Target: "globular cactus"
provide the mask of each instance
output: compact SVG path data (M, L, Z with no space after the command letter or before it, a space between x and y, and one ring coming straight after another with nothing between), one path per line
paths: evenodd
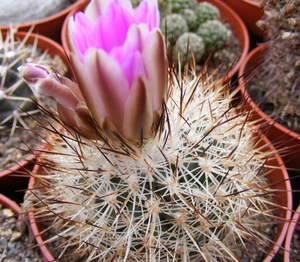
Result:
M213 52L215 52L225 47L229 37L229 33L227 27L220 20L220 12L218 8L210 3L206 2L194 3L194 1L177 1L175 0L171 2L173 6L181 6L181 8L175 8L172 13L165 16L162 20L161 27L163 32L167 39L169 49L169 53L173 59L173 60L178 62L178 58L183 58L182 63L187 57L190 62L192 58L190 54L194 53L195 57L192 59L197 63L199 62L204 58L209 56ZM183 39L188 39L187 35L191 36L189 40L193 45L186 49L187 43L183 43ZM203 42L205 46L204 51L202 50ZM187 52L188 50L192 50L192 52ZM180 55L176 54L180 51ZM198 38L199 43L196 42ZM196 33L198 37L195 36Z
M53 141L48 142L48 151L41 152L39 165L45 167L46 173L36 173L36 186L27 192L24 205L45 225L49 224L49 228L44 230L56 232L45 241L58 243L56 260L63 261L71 255L73 260L81 258L85 261L222 261L242 261L243 255L247 258L249 245L254 247L263 257L264 251L272 242L263 228L273 223L275 204L272 204L271 191L266 176L271 168L264 162L272 153L262 152L263 148L257 145L257 131L248 120L248 113L231 106L235 94L230 94L226 88L208 78L204 75L197 77L172 75L170 79L164 117L161 122L157 134L149 140L132 143L120 138L118 141L107 138L100 140L90 140L81 136L75 131L62 129L60 135L53 131Z
M182 11L180 10L186 9L190 9L194 10L195 9L197 5L197 1L195 0L169 0L170 2L171 8L171 12L174 13L178 13Z
M228 30L224 24L218 20L208 20L200 25L196 32L203 40L207 54L213 50L213 51L217 51L223 48L228 40Z
M200 2L195 9L195 11L197 18L197 22L198 26L205 22L209 20L216 20L220 19L220 12L217 7L216 8L213 4L206 2Z
M192 62L194 59L194 62L198 63L203 57L205 50L205 46L204 42L202 38L196 34L191 32L186 32L180 36L176 42L173 52L174 60L176 61L178 60L184 62L185 60ZM178 54L179 55L179 59L177 58Z
M189 29L189 31L195 31L197 28L198 27L197 18L195 11L192 9L182 9L180 12L180 13L186 21Z
M168 43L172 46L173 46L176 41L177 41L178 37L186 32L188 32L188 26L186 21L183 17L182 15L173 13L175 14L169 14L164 17L161 22L161 27L163 35L166 36L166 39Z

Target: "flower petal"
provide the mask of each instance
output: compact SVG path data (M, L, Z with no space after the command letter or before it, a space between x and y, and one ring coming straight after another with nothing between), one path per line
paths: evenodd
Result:
M121 130L125 102L129 93L129 86L125 77L117 61L102 50L91 49L87 53L85 57L84 63L81 63L79 59L73 54L71 54L71 62L80 88L88 107L96 121L99 125L103 121L103 117L108 117L117 128Z
M111 3L108 7L106 12L103 16L99 17L95 25L95 29L93 35L94 43L91 45L94 47L105 50L106 52L110 52L114 47L122 46L126 39L127 32L130 26L130 25L134 23L134 19L132 14L127 10L113 3Z
M124 113L123 133L125 137L130 138L134 138L138 140L142 138L148 138L150 134L151 129L153 122L153 118L151 97L151 93L147 87L149 84L145 78L141 77L137 77L134 82L131 89L125 106Z
M124 8L125 9L129 11L132 11L132 5L130 0L100 0L96 1L91 1L87 7L85 11L85 14L94 21L96 21L98 17L104 15L106 12L110 4L113 3Z
M140 24L142 23L148 25L149 30L153 30L155 28L159 28L159 12L157 8L157 2L152 0L144 1L146 0L142 1L136 9L135 12L135 18L136 24Z
M167 67L168 69L167 63L167 59L166 55L165 44L161 33L158 29L154 29L150 34L143 48L143 52L142 54L145 66L146 74L148 79L151 83L151 86L153 90L153 111L161 110L163 101L166 95L168 74Z
M80 102L73 111L66 108L62 105L58 104L57 107L58 112L62 121L66 123L70 128L73 128L83 135L91 139L95 139L99 136L95 130L92 117L89 110L88 109L85 102Z
M94 23L84 14L80 12L79 12L69 19L68 24L68 34L70 39L71 47L72 51L76 52L76 54L80 56L81 60L83 57L87 49L91 47L93 45L94 39L95 37L93 33Z

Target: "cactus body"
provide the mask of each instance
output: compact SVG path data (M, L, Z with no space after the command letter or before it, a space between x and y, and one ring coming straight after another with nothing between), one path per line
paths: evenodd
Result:
M220 13L217 7L207 2L202 2L198 4L195 10L195 11L197 18L197 24L199 25L209 20L216 20L220 19Z
M188 77L178 82L178 76L173 76L169 84L169 92L165 110L165 117L158 132L153 138L138 144L132 144L123 140L88 140L73 132L64 130L60 136L55 135L53 141L49 143L49 153L45 152L40 156L41 165L46 167L47 173L41 177L37 173L36 188L26 193L25 205L44 221L49 220L50 228L56 232L53 241L57 241L61 235L60 258L63 258L68 247L74 247L76 251L72 255L84 256L85 261L238 261L248 242L255 243L257 247L268 246L267 237L261 229L261 223L270 223L272 212L268 183L262 170L267 155L260 152L261 148L256 147L256 131L247 120L247 113L242 113L229 106L234 97L216 82L204 81L205 77Z
M163 35L167 37L166 38L170 45L173 45L177 40L179 36L188 31L188 26L186 21L181 14L168 14L167 16L162 19L161 26Z
M186 21L189 29L189 31L194 31L196 30L198 25L197 22L197 17L195 11L192 9L184 9L180 11L180 13Z
M182 62L186 60L191 61L194 59L196 63L200 61L202 58L204 54L205 50L205 46L203 40L203 39L196 34L194 33L189 32L182 34L178 39L176 43L174 53L173 51L175 62L177 58L177 55L180 55L180 61L183 61Z
M179 13L181 10L186 9L192 9L192 10L196 8L197 2L196 0L170 0L171 9L172 13Z
M205 45L206 52L208 53L213 50L216 51L222 49L225 45L228 39L228 34L226 26L221 22L218 20L209 20L202 24L201 24L197 30L197 34L202 38Z

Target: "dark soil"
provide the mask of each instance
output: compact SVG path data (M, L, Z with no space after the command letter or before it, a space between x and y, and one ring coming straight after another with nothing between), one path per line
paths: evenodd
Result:
M39 250L35 245L33 236L31 236L26 227L23 231L18 225L18 219L13 213L10 209L3 207L0 203L0 261L5 262L43 262L42 256Z
M293 115L284 113L277 109L277 107L267 98L273 93L267 94L263 87L267 85L267 80L264 76L257 72L246 86L251 98L260 108L263 112L271 117L275 120L280 124L293 131L300 134L300 121L299 117L295 114ZM286 101L286 105L287 105L289 101Z

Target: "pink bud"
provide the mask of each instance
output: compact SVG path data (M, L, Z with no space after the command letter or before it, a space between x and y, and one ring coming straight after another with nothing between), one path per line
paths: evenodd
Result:
M36 64L26 64L19 67L18 69L25 80L38 94L52 98L56 101L59 114L62 120L74 128L82 134L90 138L95 138L94 130L91 126L92 121L91 116L81 93L76 83L65 77L61 76L50 67Z

